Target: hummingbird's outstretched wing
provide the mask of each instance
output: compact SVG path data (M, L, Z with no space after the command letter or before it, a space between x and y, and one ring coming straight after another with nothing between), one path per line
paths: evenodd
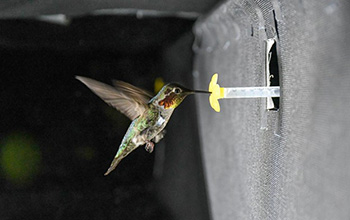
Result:
M147 91L132 85L123 81L115 80L113 80L113 84L117 90L122 92L126 95L136 100L138 100L143 103L148 103L151 98L152 98L152 94L151 93Z
M147 104L151 96L146 92L136 87L124 82L120 81L116 81L116 88L89 78L80 76L76 76L76 78L83 83L97 95L107 103L115 108L124 114L129 118L133 120L143 113L147 107Z

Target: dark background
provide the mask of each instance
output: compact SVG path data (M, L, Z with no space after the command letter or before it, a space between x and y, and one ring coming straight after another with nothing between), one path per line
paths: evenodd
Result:
M208 217L204 185L202 174L195 115L194 98L192 97L185 101L182 111L174 114L166 136L169 140L162 140L155 148L155 153L149 154L141 147L125 158L118 168L108 176L102 176L111 162L130 123L129 119L106 104L75 78L75 74L85 76L110 84L112 79L122 80L153 92L156 78L162 78L165 82L176 81L193 88L191 76L193 36L191 30L194 20L171 17L151 17L140 19L134 15L116 16L102 16L84 16L71 19L69 26L49 23L32 19L6 19L0 21L0 70L1 74L0 89L1 93L0 124L1 163L0 186L1 190L0 207L1 219L184 219L180 216L199 216Z

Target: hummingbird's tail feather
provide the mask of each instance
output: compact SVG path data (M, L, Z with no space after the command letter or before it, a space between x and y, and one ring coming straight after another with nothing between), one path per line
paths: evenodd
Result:
M110 166L104 175L106 176L115 169L120 162L123 158L124 157L115 157L112 162Z

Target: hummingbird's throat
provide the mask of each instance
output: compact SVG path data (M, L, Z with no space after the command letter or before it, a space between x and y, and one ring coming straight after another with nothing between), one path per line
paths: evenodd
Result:
M175 95L172 91L171 93L166 94L165 98L161 100L158 102L159 106L163 106L165 110L166 109L173 107L173 108L176 107L176 103L175 101L176 93Z

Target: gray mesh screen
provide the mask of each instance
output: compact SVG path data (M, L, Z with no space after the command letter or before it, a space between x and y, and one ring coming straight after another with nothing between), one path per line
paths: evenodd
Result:
M216 220L239 219L350 219L350 131L350 116L348 112L350 105L350 46L349 6L348 1L320 0L301 1L297 0L249 1L227 1L204 18L198 21L194 29L196 40L194 45L195 57L194 75L196 87L208 84L213 73L219 73L219 85L224 86L265 86L264 61L265 57L264 42L267 38L276 37L280 80L282 94L279 111L265 111L265 99L234 99L221 101L221 113L216 113L210 108L207 100L197 99L201 140L212 217Z

